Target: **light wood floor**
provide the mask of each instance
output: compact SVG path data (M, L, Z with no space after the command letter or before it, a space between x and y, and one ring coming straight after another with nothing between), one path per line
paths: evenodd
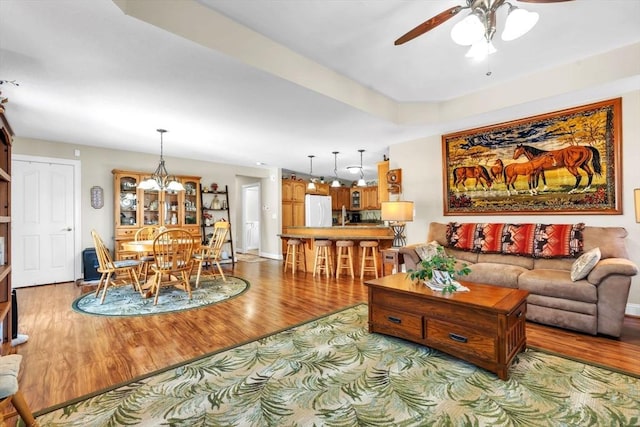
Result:
M203 354L255 338L354 304L367 301L367 290L360 280L313 278L310 273L300 273L293 278L290 272L282 273L282 262L270 260L265 262L238 262L232 274L247 279L251 284L249 291L236 298L205 308L179 313L140 317L114 318L92 316L73 312L71 302L82 293L82 288L73 283L26 288L17 290L19 313L19 331L30 336L28 343L14 348L4 344L3 354L15 352L23 355L20 387L34 412L73 398L108 387ZM619 368L640 375L640 318L626 318L623 337L619 340L602 337L594 337L528 323L527 328L528 344Z

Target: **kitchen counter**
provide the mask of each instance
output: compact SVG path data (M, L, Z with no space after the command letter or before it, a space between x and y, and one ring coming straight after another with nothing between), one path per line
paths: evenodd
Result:
M320 227L308 227L294 226L284 227L282 234L278 235L283 239L283 254L286 254L286 239L292 238L301 239L305 244L306 260L307 271L312 272L314 263L315 249L315 240L354 240L354 271L359 279L360 258L361 256L359 241L366 240L377 240L379 243L379 250L385 249L391 247L394 236L393 230L389 227L380 225L361 225L355 226L346 225L344 226ZM381 270L382 259L379 258L378 265Z

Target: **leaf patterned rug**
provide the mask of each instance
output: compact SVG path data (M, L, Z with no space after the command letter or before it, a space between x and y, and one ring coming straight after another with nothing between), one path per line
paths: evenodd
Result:
M129 285L114 287L108 289L104 303L100 304L101 293L96 299L94 291L77 298L72 305L74 310L87 314L109 316L134 316L149 315L193 309L217 303L242 294L249 288L249 282L243 279L225 274L227 281L223 281L220 276L202 276L198 288L195 287L195 276L191 277L192 297L189 301L186 291L170 286L164 286L160 289L160 293L157 306L153 304L154 298L144 298Z
M37 417L41 426L218 426L543 426L629 426L640 424L640 379L530 349L519 354L511 367L509 380L501 381L493 374L432 349L387 336L367 333L367 305L361 304L233 348L227 349L137 380L109 391L52 408Z

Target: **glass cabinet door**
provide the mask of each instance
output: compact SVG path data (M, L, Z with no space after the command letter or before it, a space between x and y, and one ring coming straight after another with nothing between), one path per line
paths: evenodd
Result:
M138 176L123 176L125 175L119 177L119 197L117 209L119 216L120 225L126 226L139 227L137 212L138 199L137 194Z
M162 217L163 225L169 226L176 225L180 225L180 214L179 193L171 191L166 191L162 194L164 195Z
M160 225L161 223L160 213L161 209L161 203L160 196L158 191L150 190L144 190L143 193L144 206L143 217L143 221L145 226L152 225Z
M184 214L183 225L199 225L200 200L197 194L197 189L199 185L199 181L187 179L183 183L185 188L184 195Z

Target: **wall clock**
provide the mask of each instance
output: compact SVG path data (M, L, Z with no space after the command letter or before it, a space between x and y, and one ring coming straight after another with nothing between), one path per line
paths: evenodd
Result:
M389 193L396 194L401 193L401 184L402 178L401 169L392 169L387 172L386 177L388 188Z

